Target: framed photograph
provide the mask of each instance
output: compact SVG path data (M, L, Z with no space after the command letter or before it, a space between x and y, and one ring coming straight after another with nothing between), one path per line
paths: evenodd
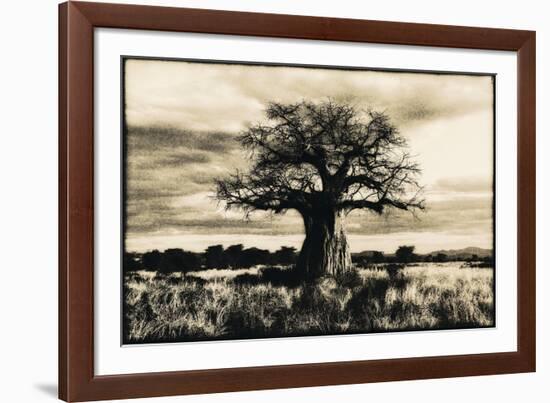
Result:
M535 371L535 32L526 31L81 2L60 4L59 99L59 397L67 402L525 372Z

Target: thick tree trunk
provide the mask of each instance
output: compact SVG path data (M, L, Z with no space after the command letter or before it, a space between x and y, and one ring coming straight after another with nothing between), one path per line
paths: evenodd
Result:
M305 238L298 260L297 268L304 272L305 276L310 279L314 279L326 275L339 275L345 271L350 270L352 266L350 250L347 242L343 219L340 213L334 212L328 212L328 213L311 216L304 216Z

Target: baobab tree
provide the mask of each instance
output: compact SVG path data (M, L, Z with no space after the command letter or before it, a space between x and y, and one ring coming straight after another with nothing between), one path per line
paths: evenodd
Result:
M255 123L240 135L239 140L244 148L250 152L251 166L248 172L236 172L229 177L217 180L217 199L225 201L227 208L241 208L247 216L253 211L260 210L281 214L292 209L300 213L304 222L305 237L296 266L310 279L329 274L337 275L352 268L350 249L346 236L345 217L355 209L368 210L380 214L387 209L413 210L425 208L423 201L419 196L421 188L417 180L421 169L406 150L406 141L385 113L372 111L362 112L352 105L329 100L316 103L305 101L291 104L269 103L266 109L267 123Z

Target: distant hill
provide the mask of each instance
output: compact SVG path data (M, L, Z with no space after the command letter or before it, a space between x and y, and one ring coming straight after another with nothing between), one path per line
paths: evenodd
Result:
M487 249L476 247L467 247L462 249L440 250L431 252L425 255L430 255L434 256L440 253L447 255L448 257L459 258L469 258L473 255L476 255L481 258L487 257L491 257L493 253L491 249Z

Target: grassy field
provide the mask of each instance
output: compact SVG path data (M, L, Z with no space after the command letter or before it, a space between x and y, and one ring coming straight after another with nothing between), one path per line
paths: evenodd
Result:
M377 332L410 330L488 327L494 325L493 286L493 270L489 268L472 268L461 262L447 263L424 263L399 269L382 265L353 271L339 278L326 278L307 286L295 278L291 269L279 268L257 268L237 270L213 270L165 275L153 272L140 271L127 273L124 280L124 331L126 343L206 340Z

